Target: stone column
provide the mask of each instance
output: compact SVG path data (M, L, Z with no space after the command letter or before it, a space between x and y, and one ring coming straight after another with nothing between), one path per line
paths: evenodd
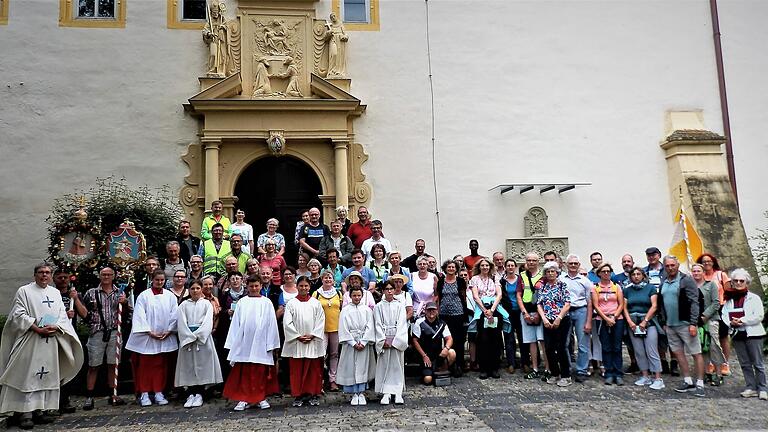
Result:
M348 172L348 162L349 140L334 140L335 170L335 181L336 207L340 206L349 207L349 195Z
M222 142L220 138L201 138L201 144L204 150L205 158L205 208L210 209L212 202L219 199L219 155L220 147Z

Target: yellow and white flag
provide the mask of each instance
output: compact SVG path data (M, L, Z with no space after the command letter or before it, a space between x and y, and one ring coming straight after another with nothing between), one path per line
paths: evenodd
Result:
M702 242L692 223L688 220L685 214L681 203L680 208L677 213L674 220L676 225L674 234L671 242L671 246L669 250L670 254L677 257L681 263L687 263L689 268L702 253L703 249Z

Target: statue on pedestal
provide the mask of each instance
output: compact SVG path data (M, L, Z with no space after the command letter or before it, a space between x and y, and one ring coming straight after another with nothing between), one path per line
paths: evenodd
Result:
M328 78L346 78L346 45L348 41L348 36L345 32L343 25L334 12L330 16L330 22L326 24L326 33L325 37L327 42L328 54Z
M226 10L225 4L215 0L210 4L207 22L202 32L203 40L209 47L208 71L206 75L209 77L218 77L223 78L230 74L234 73L236 69L231 44L233 36L231 33L235 30L230 23L225 20L223 14Z

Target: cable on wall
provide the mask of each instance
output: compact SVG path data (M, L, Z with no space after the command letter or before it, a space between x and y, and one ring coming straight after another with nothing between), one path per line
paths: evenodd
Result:
M431 148L432 170L432 175L434 191L434 198L436 225L437 231L438 253L438 263L442 262L441 232L438 190L436 171L436 149L435 126L435 111L434 96L433 77L431 63L430 30L429 29L429 0L425 0L425 14L426 18L425 22L426 46L426 51L428 66L428 75L430 95L431 134Z

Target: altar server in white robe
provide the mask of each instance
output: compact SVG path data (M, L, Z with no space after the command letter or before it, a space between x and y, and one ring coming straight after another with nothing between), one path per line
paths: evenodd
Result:
M79 339L72 326L58 290L50 285L52 269L48 264L40 264L34 268L34 282L19 288L16 293L2 333L2 342L0 346L0 413L14 412L21 416L21 426L26 429L34 427L32 411L58 409L60 385L71 381L81 368L83 361L83 351Z
M368 383L375 377L375 358L373 345L375 341L375 326L372 312L368 306L362 303L363 290L359 285L349 288L351 303L341 310L339 326L339 341L342 345L336 380L337 384L342 385L345 393L352 394L351 405L366 405L367 403L364 392L367 388Z
M181 303L177 311L177 324L179 344L179 350L175 373L175 387L187 387L187 399L184 408L200 407L203 403L202 394L206 386L223 382L220 365L211 333L213 329L213 304L204 298L202 290L202 282L195 280L188 287L189 298Z
M169 353L175 352L178 348L178 342L175 334L177 325L177 313L178 305L176 296L168 290L164 289L165 277L163 270L155 270L152 274L152 285L150 289L144 291L137 297L134 310L131 333L125 348L134 353L131 358L134 380L135 391L140 394L139 402L141 406L148 406L152 404L149 393L154 392L154 402L160 405L167 405L168 401L163 394L169 375Z
M228 359L233 367L227 379L222 395L228 399L238 401L233 410L242 411L257 403L260 409L269 409L270 405L266 399L270 394L279 394L279 388L275 358L276 350L280 348L280 342L275 311L272 302L261 294L262 285L258 275L252 275L247 280L247 296L240 299L235 309L224 347L229 350Z
M298 295L286 304L283 321L285 340L281 355L289 359L291 395L295 398L292 406L299 407L308 402L312 406L319 405L319 396L322 391L323 365L324 355L326 351L325 342L325 317L323 309L319 301L315 298L309 295L310 286L309 277L303 276L297 280Z
M405 387L404 368L404 353L408 345L408 323L406 317L406 309L402 303L394 298L394 285L389 281L385 281L383 288L384 296L374 309L375 334L376 338L376 351L378 355L375 378L375 392L383 394L380 404L386 405L390 403L391 394L395 396L395 404L404 404L402 393Z

